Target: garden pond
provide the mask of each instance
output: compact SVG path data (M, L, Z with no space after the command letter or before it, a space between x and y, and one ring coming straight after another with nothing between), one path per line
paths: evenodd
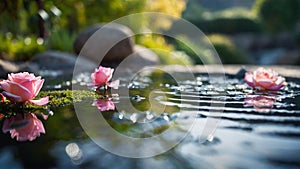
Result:
M46 132L33 141L20 142L10 138L10 135L1 133L0 156L0 168L13 168L17 169L30 168L71 168L132 169L137 168L200 169L241 169L254 168L291 169L300 168L300 79L286 77L288 85L279 91L265 92L255 91L244 82L243 78L230 74L225 75L225 84L216 80L212 80L208 74L202 73L194 73L195 81L185 80L181 81L164 72L152 72L129 78L121 78L119 89L105 91L101 88L97 93L108 96L104 98L89 98L83 99L79 102L50 108L55 114L43 122ZM87 86L89 74L82 73L72 80L63 82L57 81L55 77L47 77L43 90L64 90L69 89L94 90ZM159 142L150 139L136 146L132 145L128 147L128 138L122 141L122 137L142 139L152 138L160 134ZM107 131L108 125L116 132L122 136L117 138ZM178 73L181 78L185 73ZM129 104L133 107L125 106Z

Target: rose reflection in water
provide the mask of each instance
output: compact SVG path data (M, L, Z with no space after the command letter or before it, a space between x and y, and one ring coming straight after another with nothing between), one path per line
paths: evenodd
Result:
M100 111L104 111L113 110L115 109L115 106L113 100L110 98L106 98L104 99L97 99L97 100L93 102L92 106L96 106Z
M259 95L257 96L248 96L246 97L244 106L247 107L254 107L257 112L268 112L272 110L270 109L273 109L276 99L274 97L268 96Z
M16 140L19 141L27 141L27 140L31 141L35 139L39 136L40 136L40 133L44 133L45 135L45 130L42 122L37 118L35 114L31 113L28 113L22 114L19 113L14 116L11 116L11 117L4 120L2 131L5 133L9 131L11 135L11 139L12 138L16 137Z

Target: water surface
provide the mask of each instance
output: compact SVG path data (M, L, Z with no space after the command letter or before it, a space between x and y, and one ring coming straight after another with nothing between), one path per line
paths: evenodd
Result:
M83 100L80 111L76 114L73 105L53 108L54 115L44 122L46 133L32 142L18 142L10 138L9 134L1 134L0 155L0 165L4 168L102 168L114 168L131 169L138 168L203 169L225 169L270 168L274 169L299 168L300 164L300 96L300 80L287 78L288 86L280 91L274 92L261 92L253 90L245 84L243 80L236 78L232 75L226 75L226 84L220 84L214 81L210 81L209 76L204 74L195 74L196 81L176 81L165 73L155 73L148 75L143 75L130 79L122 78L120 88L130 93L107 93L117 108L129 101L138 111L115 110L101 111L91 104L96 100ZM99 147L90 137L92 133L86 133L77 118L78 113L87 114L101 115L115 131L129 137L138 138L147 138L164 133L171 128L173 132L162 139L171 142L179 135L188 133L180 143L168 151L160 155L143 159L122 157L111 153ZM70 84L74 83L86 90L92 90L85 86L88 79L82 74L77 81L70 81L62 83L52 82L45 85L45 90L52 89L70 88ZM218 120L218 127L215 133L205 141L202 137L204 128L208 118ZM110 142L119 149L126 149L126 142ZM142 152L154 145L150 143L142 146L137 146L138 151ZM196 125L188 132L192 123ZM163 106L163 111L155 108ZM152 104L156 105L149 110ZM220 107L223 103L224 107Z

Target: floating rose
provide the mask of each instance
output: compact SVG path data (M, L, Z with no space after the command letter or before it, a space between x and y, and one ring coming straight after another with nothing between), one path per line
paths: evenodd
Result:
M107 98L103 99L99 99L95 101L92 105L97 107L100 111L104 111L113 110L115 109L115 107L114 103L111 98Z
M29 102L38 105L43 105L47 104L49 100L48 96L45 97L38 100L33 100L37 95L42 87L44 80L40 76L36 77L32 74L29 74L28 72L25 72L21 73L15 73L17 74L12 73L8 75L8 79L6 80L1 81L0 84L3 90L4 90L3 95L13 102Z
M245 75L245 80L248 85L254 88L262 90L278 90L285 86L287 83L285 82L285 78L278 75L279 74L274 71L269 69L261 68L258 69L252 73L246 72Z
M36 139L36 137L40 136L40 133L45 133L45 130L43 125L41 121L37 118L35 114L31 113L27 113L23 114L16 114L16 115L4 120L2 131L5 133L9 131L11 135L11 138L16 138L17 141L27 141L27 140L31 141L35 139Z
M94 72L94 73L91 74L91 78L93 83L88 85L91 86L95 86L99 87L106 86L104 87L108 86L113 88L117 88L119 84L119 83L118 79L117 81L109 82L111 79L114 71L115 70L111 68L107 68L105 67L99 66L99 68L96 68Z
M261 95L257 96L251 97L247 97L245 100L245 102L244 106L247 107L253 107L255 108L257 112L267 112L271 110L274 106L275 102L275 99L273 97L269 97Z

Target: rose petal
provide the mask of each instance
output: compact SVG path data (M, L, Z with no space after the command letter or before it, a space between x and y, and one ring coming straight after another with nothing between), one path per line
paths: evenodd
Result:
M3 123L3 127L2 128L3 133L5 133L11 130L11 127L10 127L13 122L12 119L5 119Z
M95 69L94 73L91 74L91 78L93 83L95 84L96 83L96 79L95 75L96 69Z
M4 90L3 95L9 99L10 100L14 102L22 102L23 101L21 97L7 92L5 91Z
M116 80L114 81L113 81L109 83L107 83L108 86L114 89L118 89L120 82L120 80Z
M41 106L47 104L49 101L49 97L47 96L40 99L36 100L32 100L28 101L36 105Z
M41 113L42 118L45 120L47 120L49 116L49 115Z
M275 91L280 89L285 86L285 84L281 84L279 85L275 85L268 88L268 90L270 90Z
M17 83L8 81L9 82L7 82L10 87L8 88L10 88L9 93L20 96L22 99L22 101L27 101L33 98L33 93L31 92L26 88Z
M5 80L0 83L0 84L3 90L10 92L10 87L8 83L7 84L7 80Z
M34 86L35 80L25 80L21 82L18 82L19 85L24 87L25 88L29 91L30 91L31 94L34 95ZM15 83L17 83L16 81Z
M245 75L244 79L247 84L252 87L255 87L253 79L253 74L246 72Z
M275 83L277 85L283 84L286 85L285 80L286 79L282 77L278 77Z
M44 79L40 80L37 80L34 87L35 87L35 91L34 92L35 96L38 94L42 87L44 83Z
M94 102L93 103L92 105L97 107L97 109L100 109L98 110L103 111L114 110L115 108L114 102L109 98L110 99L99 99Z
M272 81L256 81L256 85L257 85L263 88L264 89L270 89L268 88L272 87L273 83Z

